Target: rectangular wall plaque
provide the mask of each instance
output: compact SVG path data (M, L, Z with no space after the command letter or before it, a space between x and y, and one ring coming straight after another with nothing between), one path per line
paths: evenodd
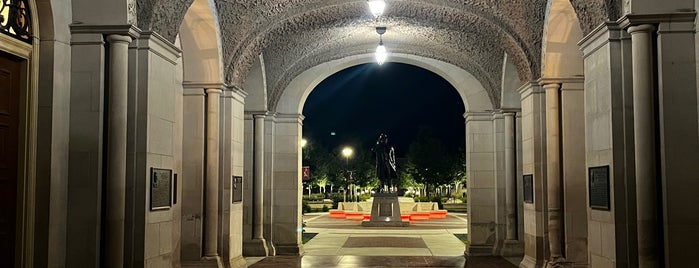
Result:
M243 178L240 176L233 176L232 181L232 188L231 186L232 192L232 203L235 203L242 202L243 194L243 187L242 182L243 184Z
M610 200L609 177L609 166L600 166L598 167L589 167L589 202L591 209L606 210L610 210Z
M151 168L150 187L150 211L159 210L165 210L169 209L172 205L172 177L173 173L172 170L167 169Z
M525 203L534 203L534 196L533 198L534 193L533 188L534 188L533 181L533 174L523 175L523 198Z

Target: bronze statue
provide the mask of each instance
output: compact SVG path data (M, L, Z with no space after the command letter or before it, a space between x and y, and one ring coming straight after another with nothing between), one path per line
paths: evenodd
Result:
M396 171L396 162L394 148L388 144L388 136L385 134L380 134L379 138L376 143L376 144L372 150L376 156L376 170L377 176L380 182L380 188L379 192L393 192L393 179L397 178Z

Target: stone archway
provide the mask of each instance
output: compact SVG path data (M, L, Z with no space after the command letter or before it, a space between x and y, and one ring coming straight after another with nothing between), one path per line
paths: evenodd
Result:
M242 175L242 129L242 108L245 95L240 91L223 83L221 43L217 11L212 2L207 0L195 0L185 14L177 36L182 49L182 55L180 83L183 89L181 97L182 134L182 171L180 191L182 203L181 218L175 220L181 222L181 259L184 266L193 266L220 263L233 266L239 266L243 263L241 246L242 220L242 203L232 201L232 178Z
M577 43L583 36L580 20L569 0L552 0L548 2L543 34L541 77L537 82L527 83L519 89L522 102L522 119L523 129L521 142L526 150L523 151L523 174L532 176L534 199L524 204L524 221L528 223L524 229L525 241L537 241L525 247L525 257L520 266L527 267L536 267L547 264L556 265L560 262L570 262L584 266L588 264L587 245L587 212L585 160L585 140L583 76L583 59Z
M282 94L277 106L267 117L273 117L274 127L273 133L266 138L273 140L273 147L270 153L273 159L274 165L268 168L274 182L272 194L275 198L273 202L273 240L278 254L297 254L303 251L300 241L301 213L301 155L300 145L303 117L301 113L306 99L312 90L327 77L345 68L374 61L374 55L368 53L348 57L324 63L311 68L296 76L288 85ZM474 76L459 67L438 60L407 54L395 53L390 56L389 61L414 65L431 71L439 75L453 85L461 97L466 109L467 170L469 178L486 181L493 180L495 155L492 134L494 130L492 110L494 106L485 89ZM491 250L495 242L491 239L493 229L486 227L496 220L490 218L497 206L494 196L486 197L495 190L492 182L486 186L472 187L468 195L474 197L469 204L469 210L474 212L469 214L469 233L473 248L480 246Z

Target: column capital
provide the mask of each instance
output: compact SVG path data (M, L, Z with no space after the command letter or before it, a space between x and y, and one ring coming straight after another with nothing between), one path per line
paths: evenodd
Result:
M68 26L70 27L71 33L76 34L92 34L115 35L130 36L133 40L139 37L142 31L132 25L128 24L122 25L99 25L77 24L72 24Z
M463 115L464 117L466 122L479 121L492 121L493 113L492 111L487 111L477 112L469 111L471 112L467 112Z
M561 88L561 84L557 83L552 83L548 84L543 84L542 87L545 90L543 91L556 90L560 90Z
M254 119L265 119L267 115L265 114L254 114L252 115Z
M205 89L206 94L208 95L212 94L216 94L221 95L223 91L222 89L216 88L209 88Z
M530 82L524 83L517 91L520 95L521 99L524 99L528 97L533 94L542 93L544 92L538 82L532 81Z
M646 27L637 28L632 30L631 28L646 25L654 26L655 25L666 22L694 22L696 14L693 10L688 12L659 13L657 14L629 14L621 18L616 22L622 29L629 28L629 34L633 31L639 31L644 30L651 31L655 29L655 28L650 29Z
M656 28L654 25L650 24L639 24L641 25L637 25L628 27L627 32L632 35L640 33L649 33L655 30Z
M132 37L128 35L118 34L109 34L111 35L107 35L106 39L108 43L114 44L115 43L124 43L128 44L132 42L133 40L133 38Z
M302 123L305 118L302 114L276 114L277 122L282 123L298 123L302 124Z

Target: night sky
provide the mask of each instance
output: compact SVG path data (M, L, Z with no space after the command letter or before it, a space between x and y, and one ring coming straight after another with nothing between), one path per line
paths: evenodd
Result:
M367 150L373 146L381 132L389 134L389 142L395 147L398 158L405 156L420 127L431 128L435 136L451 148L459 148L464 146L464 105L457 91L445 80L436 74L415 66L398 63L387 63L380 66L374 63L369 63L348 68L327 78L314 89L306 101L303 112L305 119L303 123L303 136L311 143L319 143L331 150L342 146L351 141L361 142ZM331 132L337 133L332 137Z

